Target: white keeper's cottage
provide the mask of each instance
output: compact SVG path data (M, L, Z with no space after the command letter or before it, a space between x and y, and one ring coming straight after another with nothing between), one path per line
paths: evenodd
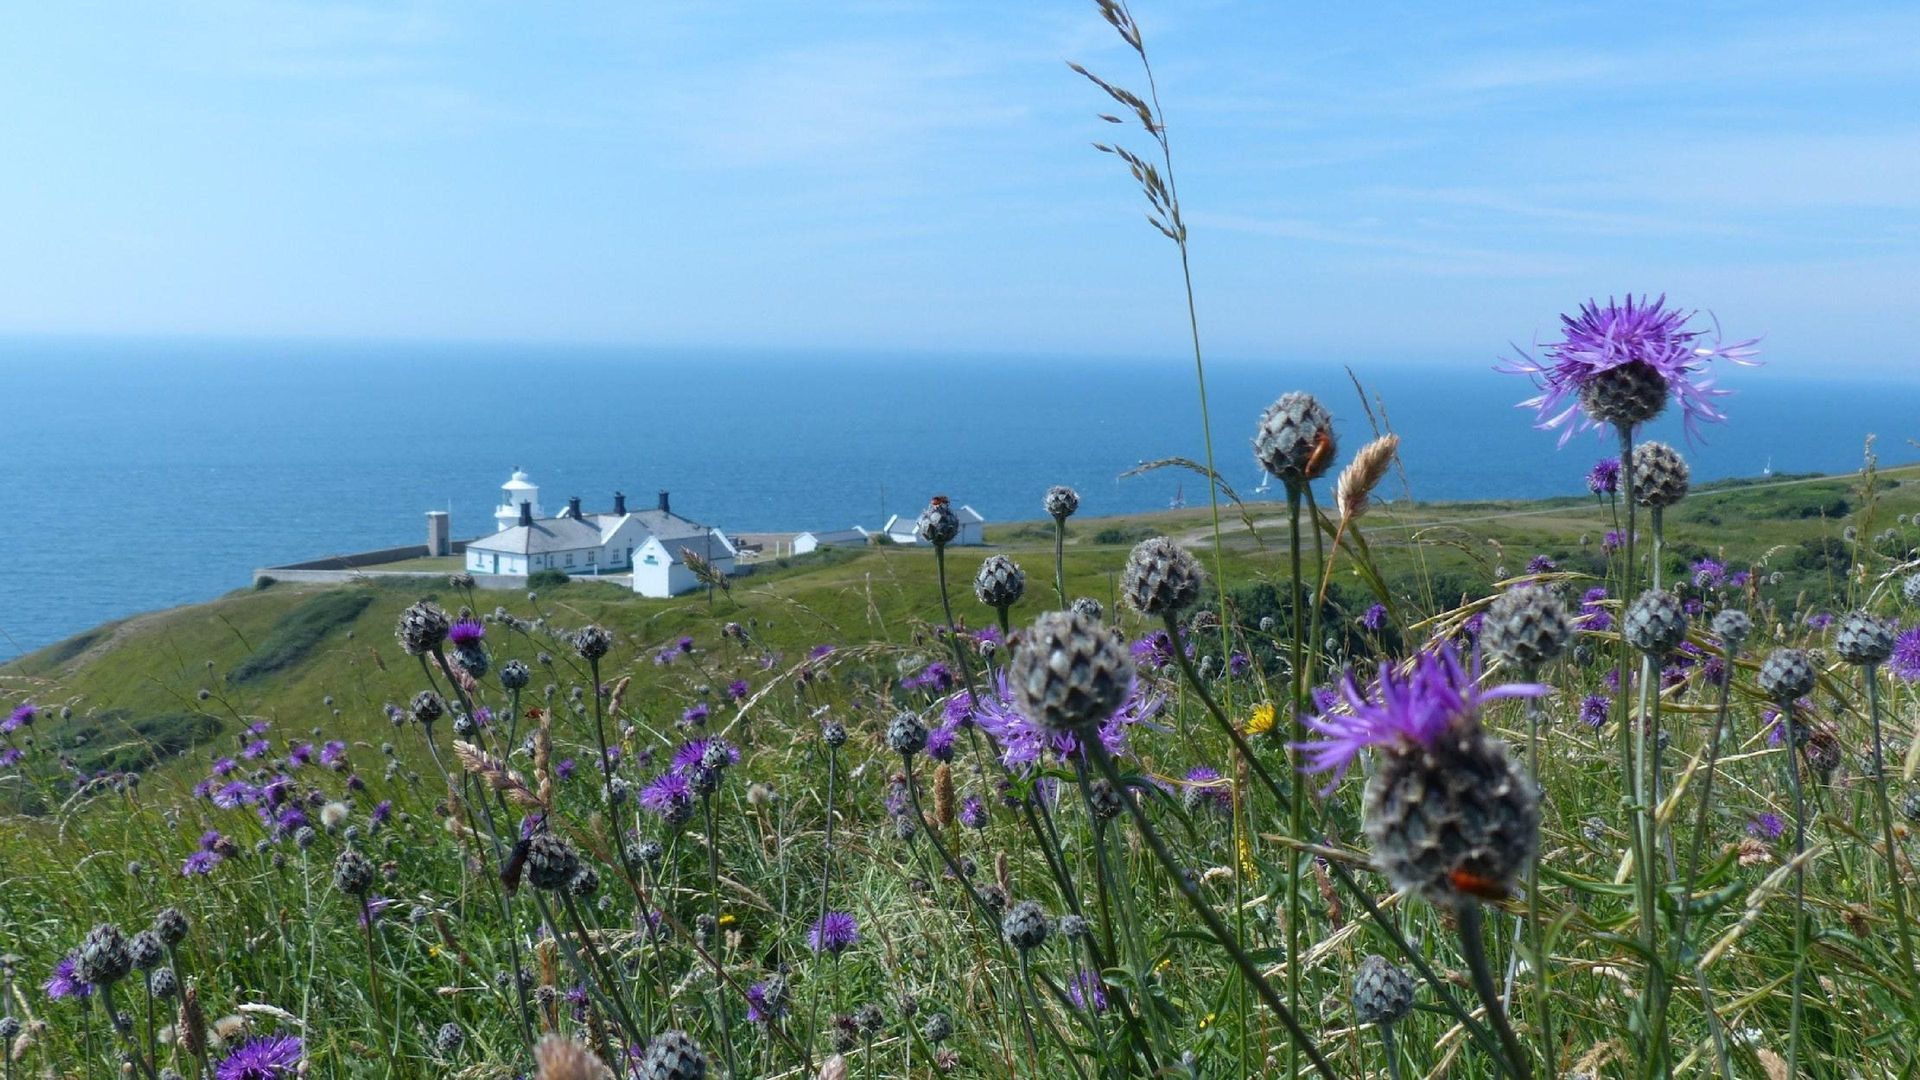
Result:
M683 554L689 550L710 562L720 573L732 576L736 549L719 529L701 525L671 511L668 491L661 490L655 508L629 511L624 493L615 492L611 513L586 513L575 496L557 517L545 518L539 510L538 487L518 468L501 488L501 502L495 513L496 532L465 544L466 571L478 575L525 575L552 568L574 576L631 573L633 591L651 597L666 597L690 591L700 585Z

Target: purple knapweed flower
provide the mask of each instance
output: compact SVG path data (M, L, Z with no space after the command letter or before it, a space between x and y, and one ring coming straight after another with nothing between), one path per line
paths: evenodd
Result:
M562 782L570 781L575 774L577 767L576 761L571 758L566 758L555 764L555 773Z
M776 986L772 979L751 984L747 989L748 1012L747 1017L750 1022L758 1024L770 1024L785 1016L787 1009L783 984Z
M961 823L969 828L982 829L986 827L988 820L988 810L985 803L976 796L967 796L963 801L958 815Z
M1067 994L1076 1009L1098 1013L1106 1011L1109 1005L1107 993L1100 973L1092 969L1081 969L1067 985Z
M1243 677L1251 668L1251 659L1243 652L1235 651L1229 655L1228 668L1229 674L1235 677Z
M220 855L208 849L194 852L184 861L181 872L183 876L206 876L223 860Z
M1468 673L1451 645L1442 644L1435 650L1417 654L1409 671L1402 675L1383 662L1371 693L1363 692L1350 669L1344 676L1342 687L1346 711L1306 718L1305 724L1322 738L1294 744L1310 757L1304 772L1333 772L1331 787L1338 783L1364 748L1408 742L1430 747L1440 735L1459 724L1476 723L1481 704L1494 700L1545 696L1550 690L1539 684L1507 684L1485 689L1478 684L1478 672Z
M694 640L691 636L682 636L676 641L676 646L679 652L685 654L691 654L694 650L695 645Z
M217 1080L274 1080L293 1075L301 1060L303 1052L302 1040L297 1036L275 1035L251 1039L240 1045L216 1066L214 1074Z
M24 702L12 709L4 721L0 721L0 733L10 733L23 727L31 726L36 720L39 710L33 702Z
M858 924L853 915L829 910L813 924L809 932L809 944L813 951L837 956L853 946L859 939Z
M1196 766L1188 770L1185 779L1186 796L1190 805L1206 807L1224 813L1231 809L1232 795L1228 785L1218 770L1208 766Z
M1602 540L1602 549L1604 553L1610 555L1621 549L1624 545L1624 534L1617 530L1607 530L1604 534Z
M1778 815L1768 812L1752 817L1747 826L1747 831L1755 837L1770 841L1778 840L1784 833L1784 823Z
M837 648L834 644L822 644L814 645L808 652L808 660L819 660L833 654Z
M954 687L956 680L949 668L942 661L932 661L916 674L901 681L901 688L912 690L928 690L938 693L946 693Z
M1603 726L1609 719L1612 707L1610 699L1603 695L1593 694L1583 698L1579 711L1579 719L1590 727L1597 729Z
M457 648L476 646L485 638L485 626L477 620L461 620L453 623L449 628L447 638L448 642Z
M1827 612L1815 612L1806 616L1805 621L1806 625L1815 631L1823 631L1829 628L1835 620L1835 616Z
M1586 476L1586 482L1590 492L1596 495L1612 495L1617 493L1621 469L1621 462L1617 457L1601 458L1591 467Z
M1388 610L1384 604L1374 603L1360 616L1360 624L1369 631L1378 632L1386 628L1389 620Z
M1038 728L1015 704L1004 670L995 676L989 689L973 707L973 716L980 729L990 736L1001 752L1002 761L1010 768L1025 769L1035 765L1049 752L1069 761L1078 753L1079 745L1076 735L1070 732L1054 732ZM1128 734L1133 726L1151 721L1165 703L1161 696L1147 692L1135 680L1119 709L1098 726L1098 737L1109 754L1118 756L1126 753Z
M244 747L241 756L248 760L256 760L265 756L270 753L271 747L266 739L256 739L248 742Z
M1557 568L1557 564L1548 556L1544 554L1533 556L1527 565L1526 572L1530 575L1535 575L1554 572Z
M1623 303L1611 299L1604 307L1590 300L1574 315L1562 315L1562 340L1545 345L1540 360L1515 347L1517 357L1506 360L1497 370L1527 376L1541 392L1519 406L1536 410L1536 427L1545 430L1564 428L1559 441L1563 447L1575 431L1605 426L1583 410L1580 391L1608 372L1635 365L1664 382L1668 396L1682 408L1688 435L1694 436L1700 423L1725 420L1712 401L1725 394L1705 375L1708 362L1717 358L1745 365L1755 364L1757 338L1726 346L1719 340L1717 328L1709 345L1707 331L1687 329L1695 313L1666 308L1664 295L1650 302L1629 295Z
M1691 563L1691 568L1693 584L1698 588L1717 588L1725 583L1726 573L1724 565L1710 557L1703 557Z
M929 731L924 752L932 759L939 762L951 762L954 756L957 728L943 725Z
M645 809L662 817L671 817L682 808L691 805L693 796L691 784L687 776L678 770L670 770L657 776L642 787L639 797L639 804Z
M70 953L58 962L53 972L43 985L44 990L50 999L72 998L84 1000L92 996L96 987L91 983L79 978L76 972L78 953Z
M745 679L738 679L729 683L727 690L728 697L736 701L744 700L750 693L750 685Z
M698 738L685 743L676 750L671 759L671 767L675 772L687 773L701 764L709 748L717 747L724 753L727 765L738 764L741 756L739 749L725 740L717 738Z
M1920 624L1904 630L1896 639L1893 651L1887 663L1888 672L1905 681L1920 681Z
M0 751L0 768L10 767L19 763L25 756L24 751L14 747L8 747Z
M1584 594L1577 623L1581 629L1593 631L1604 631L1610 629L1613 624L1612 616L1603 605L1608 598L1608 590L1604 587L1592 587Z

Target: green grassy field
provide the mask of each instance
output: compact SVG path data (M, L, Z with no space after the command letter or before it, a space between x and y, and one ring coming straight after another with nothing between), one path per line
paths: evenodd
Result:
M1123 1075L1308 1075L1271 1011L1262 1009L1128 818L1095 828L1068 757L1009 772L979 734L959 731L950 765L887 749L896 713L940 721L949 687L917 684L932 662L954 670L931 549L884 546L774 561L719 595L653 600L580 581L529 594L461 591L439 577L327 587L278 584L106 625L0 668L0 701L38 705L36 723L8 737L30 753L0 780L0 953L11 955L8 1000L29 1026L14 1055L23 1075L80 1075L125 1053L190 1074L221 1059L166 1037L178 1002L162 997L150 1035L140 975L118 988L134 1037L120 1044L100 1013L41 992L51 970L97 921L138 929L168 904L187 912L194 929L166 961L229 1034L299 1033L312 1076L516 1076L528 1068L529 1033L552 1029L596 1045L679 1026L701 1039L718 1074L809 1077L836 1051L854 1076ZM1172 852L1341 1077L1388 1075L1379 1039L1351 1013L1352 975L1368 952L1409 964L1401 939L1440 976L1401 1023L1394 1065L1410 1076L1496 1076L1495 1055L1448 1007L1471 1001L1453 915L1393 890L1368 870L1356 778L1303 804L1311 826L1296 831L1285 765L1289 560L1284 505L1226 511L1218 564L1206 510L1073 522L1063 564L1067 595L1096 597L1131 638L1155 629L1119 603L1119 577L1134 538L1163 533L1185 542L1227 586L1229 627L1252 666L1231 676L1207 629L1195 634L1202 680L1289 793L1278 799L1237 754L1176 665L1141 672L1162 711L1130 733L1122 763ZM1726 484L1697 492L1667 515L1660 565L1671 582L1704 555L1754 576L1749 588L1702 596L1755 612L1761 638L1735 665L1732 727L1708 824L1686 964L1669 972L1675 1074L1714 1075L1707 990L1738 1076L1767 1076L1787 1043L1795 940L1783 841L1748 835L1749 821L1792 809L1753 683L1753 657L1776 643L1823 645L1807 614L1894 604L1888 574L1920 540L1920 468L1875 475ZM1614 636L1596 631L1551 676L1540 892L1553 980L1540 1010L1517 899L1488 916L1488 954L1516 987L1513 1020L1541 1072L1636 1077L1635 1007L1652 969L1638 947L1617 745L1570 718L1610 671ZM1313 682L1451 627L1540 555L1572 600L1606 579L1611 505L1580 497L1546 502L1376 506L1333 560ZM1870 744L1858 671L1830 664L1815 707L1847 759L1829 778L1811 779L1808 976L1799 1044L1809 1076L1895 1076L1913 1065L1915 999L1898 969L1893 898L1861 755ZM393 721L426 688L457 706L461 693L395 643L395 618L421 598L486 616L489 669L471 691L494 722L470 740L492 757L456 762L451 725ZM969 586L984 557L1011 555L1028 573L1016 627L1053 605L1051 523L1010 523L946 559L956 617L974 631L994 623ZM1694 667L1666 695L1667 832L1685 855L1715 696ZM635 805L685 738L691 708L743 753L685 823ZM598 874L592 889L504 891L499 878L517 827L537 807ZM999 896L1088 914L1091 938L1053 938L1021 964L952 873ZM808 928L826 907L855 917L860 941L835 960L808 948ZM1883 680L1890 753L1904 760L1916 729L1913 687ZM372 860L375 919L333 881L349 850ZM591 623L613 632L596 680L569 633ZM774 1023L754 1022L747 987L791 987ZM1530 728L1523 708L1503 703L1484 723L1519 746ZM593 774L602 739L620 750L618 798ZM966 672L996 671L1007 653L967 645ZM497 679L509 659L529 665L532 685L509 693ZM1394 612L1378 634L1356 622L1378 600ZM238 780L256 801L223 807L214 792ZM140 783L79 783L80 776L139 769ZM822 743L827 722L849 729L843 749ZM1310 577L1331 546L1304 543ZM896 781L911 764L918 814ZM340 744L332 766L308 758L324 743ZM1269 731L1251 720L1272 703L1281 715Z

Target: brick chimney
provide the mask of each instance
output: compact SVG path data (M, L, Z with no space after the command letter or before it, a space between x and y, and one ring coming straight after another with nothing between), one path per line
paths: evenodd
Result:
M523 501L520 503L518 524L522 526L531 526L533 522L532 511L532 505L530 501Z
M569 497L567 512L567 516L577 520L582 520L581 499L577 496Z
M613 496L613 514L618 516L627 514L625 496L623 492L616 491Z
M663 488L658 494L658 510L664 513L670 513L670 507L669 492Z

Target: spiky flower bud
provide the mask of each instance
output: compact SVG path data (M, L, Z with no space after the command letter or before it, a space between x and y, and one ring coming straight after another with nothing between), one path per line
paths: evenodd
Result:
M148 977L148 987L151 994L158 999L170 999L178 992L179 986L176 974L171 967L162 967L152 971Z
M528 882L536 888L545 891L554 891L566 888L578 873L580 862L578 854L571 843L552 832L542 831L530 838L525 861L525 872Z
M1655 368L1643 361L1633 361L1594 374L1579 385L1579 398L1582 408L1597 423L1617 426L1641 424L1657 416L1665 407L1668 395L1668 380Z
M129 953L134 969L144 972L154 970L165 958L165 947L157 935L150 930L142 930L133 935L129 942Z
M848 738L846 727L837 721L829 721L822 725L821 731L823 742L830 748L836 749L844 746Z
M1676 504L1687 495L1690 484L1690 470L1679 452L1667 444L1647 441L1632 450L1632 466L1635 501L1642 506L1662 508Z
M1044 944L1051 931L1051 920L1037 902L1029 900L1014 904L1002 919L1002 933L1005 940L1023 954Z
M1058 929L1062 936L1070 940L1075 940L1091 936L1092 926L1087 919L1078 915L1069 914L1064 916L1059 920Z
M396 640L408 655L419 655L431 652L445 641L451 626L451 620L447 612L432 602L423 600L408 607L401 613L396 626Z
M1104 618L1104 607L1100 601L1091 597L1080 597L1073 600L1070 605L1071 611L1097 621Z
M1834 633L1834 649L1838 656L1847 663L1858 665L1876 665L1885 661L1891 656L1896 638L1895 628L1890 622L1863 611L1856 611L1842 617Z
M1671 592L1660 590L1645 591L1629 605L1623 618L1622 633L1631 646L1656 658L1670 653L1684 641L1688 626L1688 618L1681 600Z
M1161 536L1142 541L1132 549L1122 575L1121 592L1128 603L1143 615L1156 616L1176 614L1197 600L1205 581L1204 571L1192 555L1167 537Z
M1524 586L1504 592L1488 606L1482 627L1480 641L1489 653L1502 662L1524 670L1532 670L1558 657L1573 637L1574 627L1563 603L1554 591L1540 586Z
M1757 684L1770 700L1781 703L1789 703L1811 692L1817 682L1817 673L1809 656L1804 650L1789 648L1776 648L1765 658L1758 671Z
M918 717L911 713L902 712L896 715L887 729L887 743L890 749L904 756L910 756L924 749L928 739L928 731Z
M84 938L75 959L74 974L81 981L98 985L105 985L118 982L132 970L132 959L126 938L118 928L110 924L98 924Z
M1096 819L1103 821L1113 820L1125 812L1124 795L1105 779L1096 779L1089 785L1087 799L1090 810Z
M21 1023L16 1017L9 1015L0 1017L0 1043L10 1042L17 1037L21 1029ZM0 1054L10 1053L10 1047L0 1046Z
M1024 592L1025 572L1012 560L1005 555L995 554L987 558L978 569L974 585L976 596L986 606L1003 610L1012 606L1019 601Z
M421 690L412 700L409 714L413 720L424 725L430 725L442 717L445 711L444 705L438 696L430 690Z
M1323 474L1332 463L1335 443L1330 413L1310 394L1296 391L1282 395L1263 413L1253 441L1255 455L1264 469L1276 478L1291 484L1312 480Z
M169 946L176 946L185 939L189 930L188 918L177 908L168 907L159 912L154 918L153 929L163 943Z
M1414 1004L1415 982L1401 969L1379 954L1370 954L1363 961L1355 978L1353 990L1353 1005L1357 1021L1362 1024L1390 1024L1398 1022L1410 1014Z
M459 1025L450 1022L443 1025L436 1034L434 1042L436 1052L444 1057L451 1056L457 1052L465 1042L465 1035Z
M1073 488L1063 485L1055 485L1049 489L1044 498L1044 507L1048 515L1058 521L1062 521L1076 512L1080 502L1078 494Z
M1382 749L1377 770L1366 786L1363 803L1363 821L1376 864L1396 887L1417 891L1440 907L1508 894L1523 875L1537 849L1540 813L1534 785L1508 753L1505 745L1475 724L1451 727L1426 746L1414 740L1392 744Z
M1130 691L1134 674L1132 659L1126 649L1099 623L1078 613L1051 612L1044 614L1021 635L1008 664L1007 676L1020 710L1031 722L1048 731L1068 731L1104 722L1121 707Z
M960 521L945 496L935 496L928 506L917 518L915 532L923 541L938 547L951 543L959 535Z
M1724 609L1715 615L1711 623L1713 632L1725 645L1729 651L1736 649L1750 637L1754 628L1752 618L1747 612L1737 609Z
M944 1012L936 1011L928 1014L922 1023L922 1035L928 1043L937 1045L952 1036L953 1028L951 1018Z
M503 664L499 671L499 679L503 688L509 691L524 689L530 682L530 670L523 661L516 659Z
M664 1032L649 1041L634 1072L635 1080L704 1080L707 1070L707 1058L699 1043L683 1031L675 1029Z
M371 889L376 869L367 857L355 850L349 849L342 852L336 860L333 870L333 885L342 893L356 897L362 897Z
M581 658L590 662L599 660L610 652L613 642L613 636L610 631L597 625L588 625L575 632L572 638L572 644L576 652Z

